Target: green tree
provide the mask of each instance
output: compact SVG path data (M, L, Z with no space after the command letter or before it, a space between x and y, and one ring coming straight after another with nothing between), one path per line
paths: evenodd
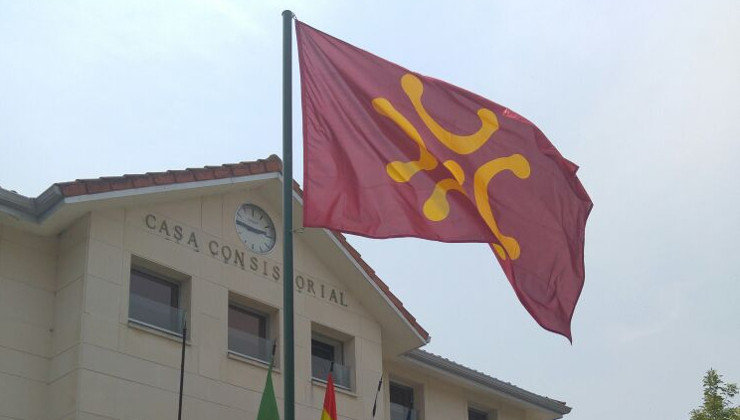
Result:
M703 403L701 407L691 411L691 420L740 420L740 406L732 407L732 398L739 393L737 384L729 383L725 384L722 379L722 375L718 374L714 369L709 369L703 379Z

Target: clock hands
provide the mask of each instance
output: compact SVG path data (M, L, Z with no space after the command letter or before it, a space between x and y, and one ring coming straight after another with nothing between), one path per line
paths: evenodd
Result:
M272 237L268 235L266 231L255 228L241 221L237 220L236 219L236 224L243 226L243 227L252 232L255 233L265 236L271 239L272 239Z

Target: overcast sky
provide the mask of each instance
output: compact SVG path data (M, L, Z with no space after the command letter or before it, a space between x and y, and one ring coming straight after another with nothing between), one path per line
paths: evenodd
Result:
M595 203L586 234L586 284L574 317L574 344L537 326L518 301L486 245L442 244L412 239L389 240L349 239L433 336L429 350L535 392L565 401L574 408L568 420L681 419L700 403L702 374L712 366L731 381L740 382L740 168L740 1L686 1L442 1L406 2L378 0L361 2L173 1L0 1L0 186L33 197L57 181L228 163L265 157L281 150L280 11L287 6L309 24L413 70L461 86L517 111L538 125L566 157L580 165L579 176ZM296 152L301 156L298 99L296 90ZM301 182L302 166L298 157L294 173Z

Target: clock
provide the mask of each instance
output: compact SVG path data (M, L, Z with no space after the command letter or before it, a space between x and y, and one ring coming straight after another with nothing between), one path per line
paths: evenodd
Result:
M276 241L276 232L274 224L270 217L263 209L256 205L249 203L244 203L236 210L235 219L236 232L247 248L253 252L260 254L265 254L271 251L275 245Z

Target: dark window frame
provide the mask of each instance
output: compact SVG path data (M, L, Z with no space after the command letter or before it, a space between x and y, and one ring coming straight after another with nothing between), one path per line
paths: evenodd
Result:
M336 363L337 363L336 356L337 350L335 346L331 344L325 342L319 339L311 338L311 355Z
M415 409L415 391L414 387L407 385L394 381L390 381L389 390L389 402L397 404L410 409ZM403 401L399 401L398 398L400 396L398 392L394 392L393 388L396 388L397 391L405 392L410 391L410 398L405 399L409 402ZM394 401L394 394L396 397L396 401Z
M270 340L270 315L244 305L233 301L229 301L228 306L229 313L227 316L227 324L229 328L232 328L229 315L231 314L232 308L238 311L258 319L259 321L258 334L254 334L248 330L244 332L255 335L260 338Z
M345 364L348 360L350 361L354 360L352 355L345 353L353 350L348 341L345 341L335 336L324 333L320 327L318 331L312 327L311 338L311 346L310 350L311 358L311 379L324 383L329 372L333 366L334 372L333 376L335 387L352 391L355 386L355 372L353 368ZM331 353L330 357L326 357L327 353Z
M166 303L155 300L144 294L136 292L134 284L138 281L133 279L137 277L144 280L167 287L171 289L168 305L178 311L185 311L184 304L184 290L185 286L183 281L174 279L143 267L132 265L129 272L129 300L134 295L155 301L164 304ZM182 337L182 331L171 325L160 325L154 320L143 317L139 314L132 313L131 303L129 303L128 320L133 323L145 326L165 333L171 335Z
M168 286L173 286L177 289L177 293L170 298L170 306L180 308L180 304L182 300L182 284L178 281L165 278L166 277L138 267L131 268L131 276L135 273L139 276L151 281Z
M342 341L328 337L320 333L312 332L311 339L311 355L314 356L314 341L328 347L332 347L332 354L333 358L329 359L323 358L326 360L339 364L343 365L345 357L344 356L344 344Z
M468 407L468 420L489 420L489 413L485 411L472 407Z
M279 313L277 309L269 305L233 291L229 291L226 322L226 353L238 359L252 361L268 367L271 361L276 368L280 365L280 359L277 348L279 332L277 318Z
M419 389L415 386L401 381L391 380L389 386L389 400L392 420L418 420L420 417L420 410L417 406L417 398L419 398ZM403 410L400 412L394 407L399 407Z

